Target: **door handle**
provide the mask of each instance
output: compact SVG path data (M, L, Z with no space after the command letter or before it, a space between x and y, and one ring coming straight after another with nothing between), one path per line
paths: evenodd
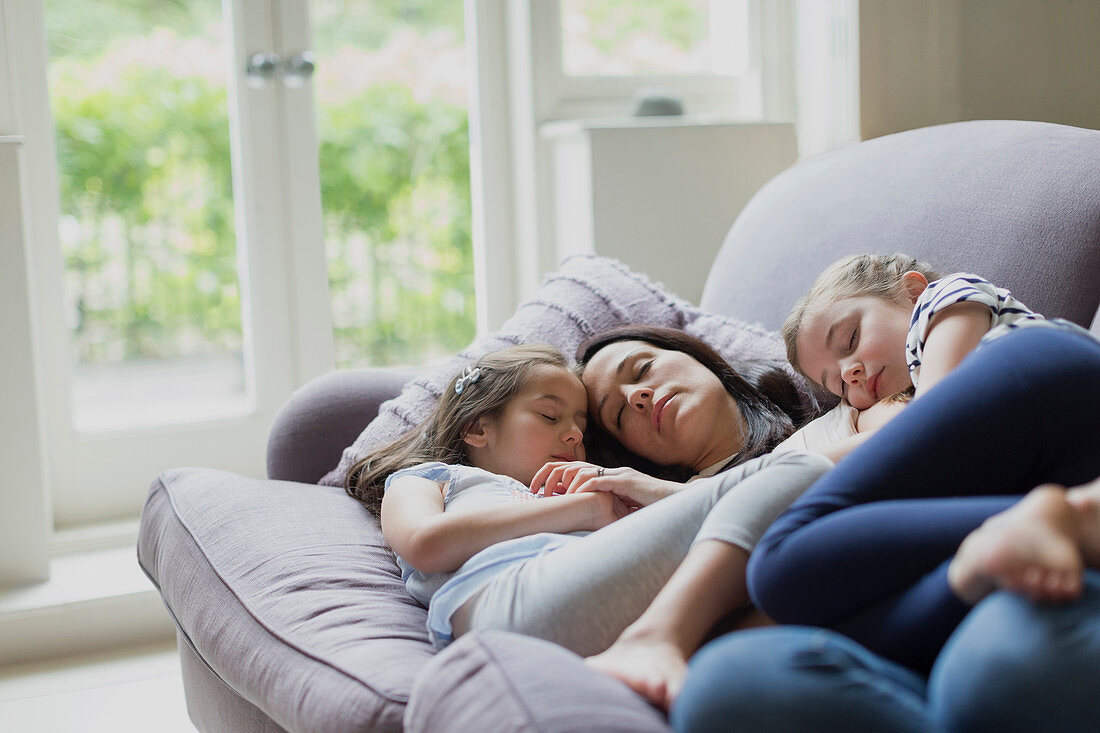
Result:
M263 88L276 74L281 74L285 84L292 88L301 88L311 79L316 67L315 56L312 51L306 50L294 54L284 61L276 54L268 52L258 52L251 55L246 63L245 71L248 86L256 89Z

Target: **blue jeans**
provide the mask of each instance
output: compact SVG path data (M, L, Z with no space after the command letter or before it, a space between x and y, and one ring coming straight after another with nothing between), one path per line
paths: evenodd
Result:
M670 721L676 731L815 732L892 732L1041 730L1046 732L1095 730L1100 719L1100 686L1095 677L1100 662L1100 573L1088 570L1083 596L1076 601L1060 605L1036 604L1005 591L992 594L970 611L940 652L927 679L831 630L806 627L771 627L730 633L705 646L691 661L685 685L671 711Z

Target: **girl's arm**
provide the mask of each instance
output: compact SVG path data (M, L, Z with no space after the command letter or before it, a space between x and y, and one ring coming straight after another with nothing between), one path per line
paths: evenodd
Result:
M417 476L401 476L390 485L383 497L381 519L383 534L393 550L413 567L423 572L452 572L481 550L500 542L541 532L565 533L580 530L595 530L626 514L628 509L615 495L595 494L579 494L490 506L469 511L444 512L443 492L445 484Z
M992 315L989 306L979 303L961 302L946 307L932 317L923 351L919 382L915 397L919 398L955 368L967 354L971 352L990 328Z

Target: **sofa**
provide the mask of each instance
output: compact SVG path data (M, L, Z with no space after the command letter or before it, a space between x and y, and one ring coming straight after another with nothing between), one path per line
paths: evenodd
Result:
M339 487L340 468L378 439L414 424L442 380L460 366L462 355L442 367L407 371L363 370L332 373L295 392L276 419L268 444L268 479L259 479L203 468L168 469L153 481L141 519L137 558L175 620L189 716L202 731L668 731L665 716L618 682L589 670L576 655L549 643L504 632L474 632L435 654L427 639L424 610L406 594L376 521ZM576 258L547 280L545 296L517 312L519 327L481 339L483 351L550 332L566 347L587 333L627 320L672 323L716 341L730 358L773 357L783 352L775 332L792 304L824 266L846 253L906 251L943 269L976 272L1005 287L1039 312L1068 319L1096 332L1100 299L1100 132L1030 121L974 121L920 129L866 141L802 161L763 186L734 222L713 264L698 308L682 301L645 277L601 258Z

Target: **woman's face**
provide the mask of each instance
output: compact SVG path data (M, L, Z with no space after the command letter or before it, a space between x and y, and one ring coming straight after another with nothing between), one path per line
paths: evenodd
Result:
M716 375L692 357L680 351L664 349L642 341L619 341L603 347L587 363L581 378L588 392L589 417L631 452L664 466L685 466L698 471L726 458L742 449L743 427L736 401L726 390Z

